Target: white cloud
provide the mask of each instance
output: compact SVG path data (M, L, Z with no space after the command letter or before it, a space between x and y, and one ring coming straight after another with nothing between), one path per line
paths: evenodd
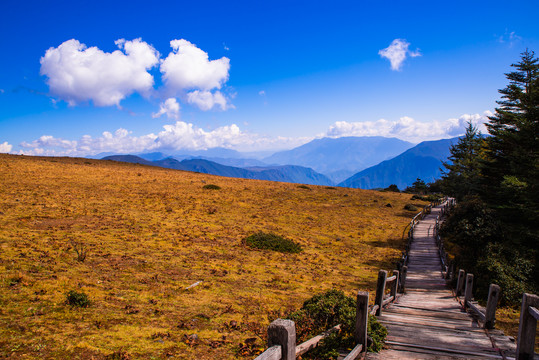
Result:
M488 116L493 115L489 110L482 114L465 114L457 118L452 118L445 121L420 122L408 117L403 117L396 121L392 121L381 119L376 121L354 122L339 121L332 125L325 134L319 136L335 137L333 138L348 136L375 136L394 137L413 142L419 142L429 140L434 140L459 136L465 133L465 129L469 120L483 133L488 133L484 123L488 122Z
M258 94L261 96L265 96L266 94L264 90L261 90L261 92L260 90Z
M510 32L506 28L504 35L498 37L498 42L504 44L502 43L506 43L511 47L521 40L522 40L522 37L518 36L514 31Z
M214 93L207 91L194 90L194 91L187 93L187 102L195 105L204 111L210 110L215 106L219 106L222 110L226 110L229 108L233 108L233 105L229 104L226 99L224 95L219 91L215 91Z
M12 149L12 145L7 142L3 142L5 143L0 143L0 153L10 153Z
M41 66L41 74L48 77L47 83L53 96L65 101L72 106L82 102L91 101L97 106L120 106L120 101L135 92L148 95L153 88L154 82L153 76L146 71L158 64L159 54L152 46L139 39L128 41L121 39L115 42L119 49L110 53L104 52L96 47L88 47L74 39L66 41L56 48L51 47L40 60Z
M226 56L216 60L209 60L208 54L187 40L181 39L179 40L172 40L170 44L173 50L161 63L160 69L165 87L167 93L173 96L187 94L187 101L205 111L211 109L215 105L219 105L223 111L231 107L222 93L218 91L210 92L215 89L220 90L229 78L230 61Z
M78 140L68 140L45 135L31 142L24 142L20 144L22 149L19 153L28 155L79 156L93 155L103 152L112 152L122 154L152 151L174 152L176 150L202 150L217 147L223 147L243 151L274 150L295 147L313 139L311 138L270 137L242 131L236 124L224 126L208 131L186 122L178 121L173 124L164 125L163 130L156 134L152 133L140 136L132 136L127 129L118 129L115 133L105 132L101 136L96 138L86 135Z
M170 98L160 104L160 108L158 112L152 114L152 118L157 118L165 114L167 115L167 118L178 119L179 119L180 115L180 106L176 99L174 98Z
M418 49L414 51L408 50L410 43L403 39L394 39L390 45L386 48L379 51L378 53L381 57L386 58L390 61L391 65L391 69L396 71L400 71L403 63L407 56L414 57L422 56Z

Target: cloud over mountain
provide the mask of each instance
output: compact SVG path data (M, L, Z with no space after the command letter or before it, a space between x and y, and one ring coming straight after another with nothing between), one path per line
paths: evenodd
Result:
M482 114L464 114L457 118L451 118L444 121L420 122L409 117L402 117L396 121L381 119L374 121L355 122L339 121L330 126L324 136L331 137L356 136L374 136L395 137L404 140L415 142L445 138L450 138L464 134L468 121L471 121L482 133L486 133L487 130L484 124L488 121L488 116L492 115L491 111L486 111Z

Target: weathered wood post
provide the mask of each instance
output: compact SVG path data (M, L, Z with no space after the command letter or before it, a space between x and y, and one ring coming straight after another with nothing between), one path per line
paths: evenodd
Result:
M396 299L398 290L399 278L399 271L397 270L393 270L393 275L397 276L391 288L390 296L393 296L395 301Z
M467 308L468 306L467 302L471 302L473 295L472 296L473 290L473 283L474 275L470 273L469 272L466 276L465 293L464 303L464 307Z
M367 348L367 327L369 310L368 309L369 297L369 293L364 291L358 291L356 309L356 319L354 337L356 344L360 344L363 345L363 352L365 352Z
M490 284L485 315L485 328L489 329L493 329L495 326L495 319L496 309L500 293L500 287L496 284Z
M517 360L530 360L534 359L534 350L537 322L537 318L533 316L530 311L530 307L539 308L539 296L525 293L523 295L521 309L517 345Z
M456 296L460 296L464 287L464 282L465 272L462 268L461 270L460 268L457 281L456 292Z
M281 319L277 319L272 322L268 328L268 346L271 347L276 345L280 345L282 350L281 353L282 355L281 360L295 360L296 356L296 334L295 323L291 320Z
M379 306L376 312L376 316L382 315L381 314L382 306L385 290L386 281L387 277L387 271L385 270L380 270L378 275L378 279L375 297L375 305Z
M407 266L403 266L402 269L402 273L400 277L400 292L403 293L405 292L405 284L407 273Z

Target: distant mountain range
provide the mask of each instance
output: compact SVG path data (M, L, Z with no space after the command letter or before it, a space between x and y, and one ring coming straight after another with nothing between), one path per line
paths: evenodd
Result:
M135 155L115 155L103 157L103 160L109 160L127 162L187 171L197 172L222 176L229 177L275 181L319 185L333 185L332 181L324 175L320 174L309 168L291 165L281 166L254 167L244 168L228 166L204 159L187 159L179 161L171 157L163 159L151 161Z
M401 190L411 185L418 177L427 182L435 181L441 174L442 161L448 159L450 146L458 141L458 138L422 142L415 146L410 143L394 138L372 137L346 137L334 139L330 138L317 139L291 150L278 152L261 160L250 158L246 154L231 150L218 148L201 151L183 151L172 155L159 152L131 155L115 155L103 157L105 159L135 163L181 170L198 172L229 177L321 185L335 185L346 187L369 189L384 188L395 183Z
M312 168L316 171L325 174L337 183L357 172L391 158L395 157L413 146L413 144L396 138L374 137L343 137L339 138L328 138L316 139L308 143L291 150L278 152L262 160L268 164L293 165L298 165Z
M337 185L337 186L366 189L385 188L392 184L396 185L402 190L413 183L418 177L427 183L440 178L441 174L442 162L448 158L450 154L450 146L458 141L458 137L456 138L439 140L437 141L425 141L397 156L389 160L384 161L379 164L361 171Z

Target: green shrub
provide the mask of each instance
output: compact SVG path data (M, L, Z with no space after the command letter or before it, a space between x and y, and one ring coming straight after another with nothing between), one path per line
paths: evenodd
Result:
M78 292L75 290L70 290L66 295L66 303L74 307L87 307L90 305L90 301L88 297L88 295L83 292Z
M298 253L302 251L301 246L293 241L272 233L266 233L261 232L251 235L244 239L244 243L248 246L252 248L270 250L286 253Z
M410 211L417 211L418 209L415 205L411 204L406 204L404 207L405 210Z
M204 185L203 188L204 189L217 190L221 189L221 187L217 185L211 184L206 184L208 185Z
M338 349L355 347L355 343L353 335L355 325L356 307L356 299L346 296L342 291L334 290L330 290L324 293L316 295L304 302L302 308L289 314L287 318L293 320L296 325L296 332L298 344L303 342L341 323L341 331L332 334L321 341L321 345L302 356L306 359L336 359L338 355ZM374 316L369 316L368 323L368 336L373 340L368 350L372 352L378 352L382 347L388 331L378 322Z

